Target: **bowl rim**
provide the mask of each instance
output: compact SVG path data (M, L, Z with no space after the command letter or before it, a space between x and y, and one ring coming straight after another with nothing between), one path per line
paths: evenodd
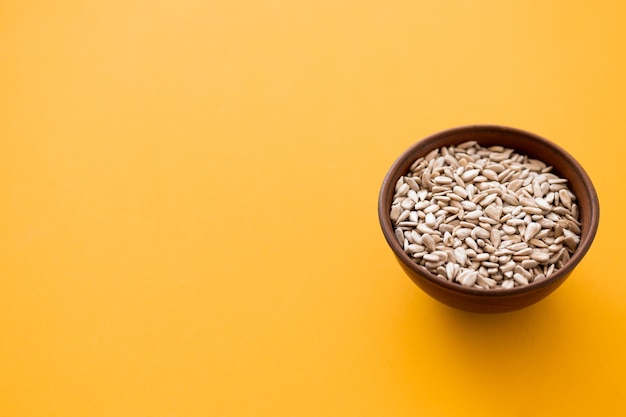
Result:
M600 211L597 193L589 176L577 160L560 146L549 140L536 134L517 128L491 124L477 124L454 127L431 134L416 142L403 152L394 162L385 176L379 193L378 204L379 223L386 241L400 262L420 276L433 284L461 294L494 297L518 295L535 291L565 279L583 258L588 251L595 237L599 224ZM590 205L589 209L591 222L587 234L582 236L578 246L567 263L551 275L539 281L509 289L500 288L490 289L463 286L457 283L443 280L424 267L416 263L403 249L395 237L394 228L389 215L390 208L384 204L386 193L395 191L395 185L400 176L405 174L398 174L399 166L403 165L410 157L413 161L420 156L415 156L415 152L429 142L449 136L470 131L476 133L490 131L499 131L521 136L540 143L549 148L567 163L580 178L589 196Z

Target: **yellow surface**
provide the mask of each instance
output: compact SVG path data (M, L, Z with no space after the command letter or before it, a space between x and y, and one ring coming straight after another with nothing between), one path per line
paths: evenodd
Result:
M626 411L626 271L623 265L626 108L626 7L622 1L297 1L7 1L0 3L0 389L1 417L149 416L491 416L620 415ZM379 186L392 161L417 139L446 128L473 123L503 124L535 132L563 146L582 163L597 187L601 203L601 226L591 251L563 287L543 302L520 312L489 316L458 312L429 299L400 271L379 230L376 209Z

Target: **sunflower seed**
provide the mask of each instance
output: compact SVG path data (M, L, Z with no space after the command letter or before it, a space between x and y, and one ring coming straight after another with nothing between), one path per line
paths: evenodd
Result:
M468 141L455 146L459 149L461 150L464 150L475 147L477 144L477 142L475 141Z
M547 253L542 251L534 251L530 256L530 258L540 263L544 263L549 261L550 257L551 256Z
M530 259L528 260L522 261L521 266L525 269L531 269L539 265L539 264L536 260Z
M482 210L477 209L477 210L472 211L465 214L465 219L472 220L476 220L480 217L481 217L483 213Z
M424 234L422 235L421 236L422 243L426 248L427 250L431 252L435 250L436 248L435 243L431 235L429 234Z
M471 235L472 229L463 227L455 231L454 233L456 237L463 240Z
M446 265L446 273L448 280L453 281L454 279L457 275L460 268L459 265L453 262L448 262Z
M454 180L450 178L445 176L438 176L432 179L432 181L436 184L443 185L447 185L452 183L453 181Z
M416 228L417 228L417 231L423 234L434 234L436 233L434 230L424 223L419 223Z
M402 209L399 205L394 205L391 210L390 215L391 220L394 222L396 222L403 210Z
M462 208L467 211L472 211L476 209L476 204L470 201L466 200L465 200L461 202L461 204Z
M439 256L430 253L423 256L423 259L428 262L440 262L440 260Z
M505 223L502 227L502 231L506 234L509 235L513 235L515 232L516 234L516 228L510 225L506 224Z
M518 273L514 273L513 278L514 281L521 285L528 285L529 283L527 278L522 275Z
M513 271L513 270L517 264L513 261L510 261L505 264L499 267L502 272L506 272Z
M550 211L552 207L551 206L546 200L540 197L539 197L535 199L535 201L536 205L541 209L545 211Z
M421 245L415 244L409 244L406 250L407 252L414 253L421 252L425 250L425 247Z
M479 175L480 171L479 169L472 169L465 171L461 176L462 180L467 182L472 180Z
M563 230L565 238L563 241L570 250L573 251L575 250L579 242L580 238L575 234L569 230L565 229Z
M467 254L466 250L462 247L458 246L460 247L455 248L454 251L454 256L456 259L458 264L461 265L465 265L467 261Z
M533 222L532 222L526 227L524 235L524 241L528 242L531 239L542 229L541 225L537 223Z
M401 229L397 228L396 230L395 228L395 235L400 245L403 245L404 241L404 235Z
M490 218L494 220L499 221L502 215L502 207L500 206L489 206L484 209L484 213Z
M474 285L476 281L478 276L477 272L469 269L466 269L461 272L457 277L457 281L459 281L461 285L465 286L470 287Z
M395 198L396 197L405 196L410 188L410 186L403 181L400 185L400 186L396 188Z
M475 251L479 251L478 246L475 240L470 237L467 237L464 241L469 248Z
M477 278L477 283L484 287L491 288L496 288L498 282L493 279L479 275Z
M425 219L425 224L428 226L432 228L436 226L437 220L435 216L432 212L430 212L426 214Z
M425 267L430 270L436 272L439 267L443 265L443 263L438 261L439 262L425 261L424 264ZM428 255L423 255L426 256Z
M572 200L569 194L566 189L560 189L558 193L560 201L567 209L571 209Z
M457 195L463 199L465 199L467 196L467 192L465 188L459 185L457 185L453 187L453 192Z
M510 289L514 287L515 283L515 281L511 279L507 279L502 282L501 287L505 289Z

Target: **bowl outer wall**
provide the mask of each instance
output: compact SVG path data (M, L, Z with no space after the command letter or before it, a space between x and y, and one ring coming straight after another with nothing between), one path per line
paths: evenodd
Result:
M474 125L450 129L430 136L414 144L397 159L386 176L381 189L378 211L380 224L386 239L403 269L418 286L433 298L453 307L469 311L489 313L505 312L520 309L535 303L548 295L563 283L588 250L595 236L599 221L599 202L594 186L585 171L575 159L559 146L537 135L518 129L492 125ZM553 166L553 172L568 179L570 188L576 196L579 207L581 227L581 242L567 264L549 277L539 282L511 289L496 289L488 290L465 287L439 279L425 268L414 262L403 250L396 240L389 214L397 180L408 172L412 163L419 157L427 154L431 150L472 140L476 140L481 146L491 146L498 145L510 148Z

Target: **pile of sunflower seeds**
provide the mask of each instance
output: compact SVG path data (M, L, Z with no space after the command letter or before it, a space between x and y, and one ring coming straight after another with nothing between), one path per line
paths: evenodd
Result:
M397 181L390 216L394 225L396 238L407 254L438 277L464 286L488 289L522 286L545 278L560 268L567 262L579 243L581 231L576 197L567 186L567 180L552 173L552 168L543 162L500 146L482 147L473 140L454 146L436 149L415 161L407 174Z

